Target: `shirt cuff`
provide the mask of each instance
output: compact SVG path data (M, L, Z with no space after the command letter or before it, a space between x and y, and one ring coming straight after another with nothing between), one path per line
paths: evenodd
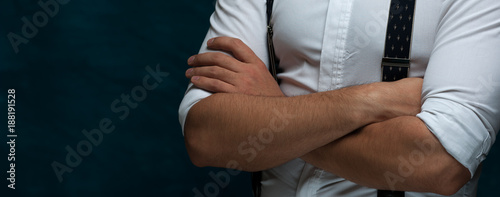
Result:
M482 120L480 116L472 110L461 104L440 99L427 99L422 106L422 112L417 115L427 126L427 127L438 139L447 152L470 171L472 178L479 165L486 157L493 142L490 133Z

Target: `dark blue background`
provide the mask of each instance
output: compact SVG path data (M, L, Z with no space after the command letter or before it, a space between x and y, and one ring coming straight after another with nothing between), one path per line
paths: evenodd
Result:
M148 1L93 0L73 0L61 6L57 15L48 18L48 23L38 29L38 33L25 44L21 44L16 55L7 37L9 31L22 36L23 16L31 21L34 14L42 10L37 4L38 0L1 0L0 5L0 102L0 121L1 125L7 125L6 101L7 89L16 88L16 126L18 137L16 141L16 191L6 191L7 162L6 127L0 126L2 148L0 158L2 196L62 196L193 196L193 187L203 192L205 184L213 182L208 172L218 172L225 169L213 168L198 168L192 165L186 152L177 115L178 106L182 98L188 81L184 77L184 72L187 68L186 59L197 52L209 26L209 17L214 8L214 0ZM111 134L104 134L102 142L70 173L63 174L63 181L59 182L51 166L54 161L65 164L66 145L76 149L76 145L85 138L81 131L97 128L102 118L110 118L116 128ZM131 90L142 83L142 78L148 74L144 68L148 65L154 68L159 64L162 71L170 73L156 89L147 92L146 99L138 104L123 121L118 118L122 114L114 112L109 105L123 94L130 94ZM500 157L499 149L494 147L485 163L479 189L479 196L495 196L498 183ZM219 196L251 196L249 173L232 176L228 186L218 191Z

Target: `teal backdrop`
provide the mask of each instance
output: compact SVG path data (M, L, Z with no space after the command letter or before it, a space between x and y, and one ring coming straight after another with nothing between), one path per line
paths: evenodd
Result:
M214 11L214 0L149 1L101 0L1 0L0 5L0 135L1 151L0 160L1 196L222 196L251 196L249 173L241 172L236 175L220 168L199 168L192 165L186 152L177 113L178 106L183 96L188 81L184 76L187 58L197 52L209 26L209 16ZM480 196L499 196L500 153L496 144L485 162L478 192ZM15 129L16 138L7 136L7 95L9 89L15 89ZM10 139L15 139L15 191L8 188L9 165Z

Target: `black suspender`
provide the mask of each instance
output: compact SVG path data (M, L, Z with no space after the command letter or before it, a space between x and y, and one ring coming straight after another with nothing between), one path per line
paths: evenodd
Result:
M274 0L267 0L267 12L266 10L267 16L267 38L268 46L269 66L269 70L273 76L276 81L279 82L277 76L278 72L277 65L277 60L276 60L274 47L273 40L273 29L270 23L271 21L273 6Z

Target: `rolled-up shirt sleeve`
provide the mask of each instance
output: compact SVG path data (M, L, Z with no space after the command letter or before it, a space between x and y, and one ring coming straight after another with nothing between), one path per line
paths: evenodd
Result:
M238 38L248 45L260 59L267 64L268 55L267 54L267 39L266 34L267 30L266 17L266 0L217 0L216 8L210 19L210 28L206 36L199 52L199 53L212 52L214 51L208 49L206 44L209 39L216 37L225 36ZM201 100L211 95L212 93L198 88L191 83L190 83L179 108L179 119L184 135L184 126L188 113L192 106Z
M426 124L428 128L439 140L448 153L468 169L473 176L479 165L485 158L494 142L500 126L500 1L496 0L466 1L452 0L445 0L433 50L424 79L422 98L423 104L421 113L416 115Z

